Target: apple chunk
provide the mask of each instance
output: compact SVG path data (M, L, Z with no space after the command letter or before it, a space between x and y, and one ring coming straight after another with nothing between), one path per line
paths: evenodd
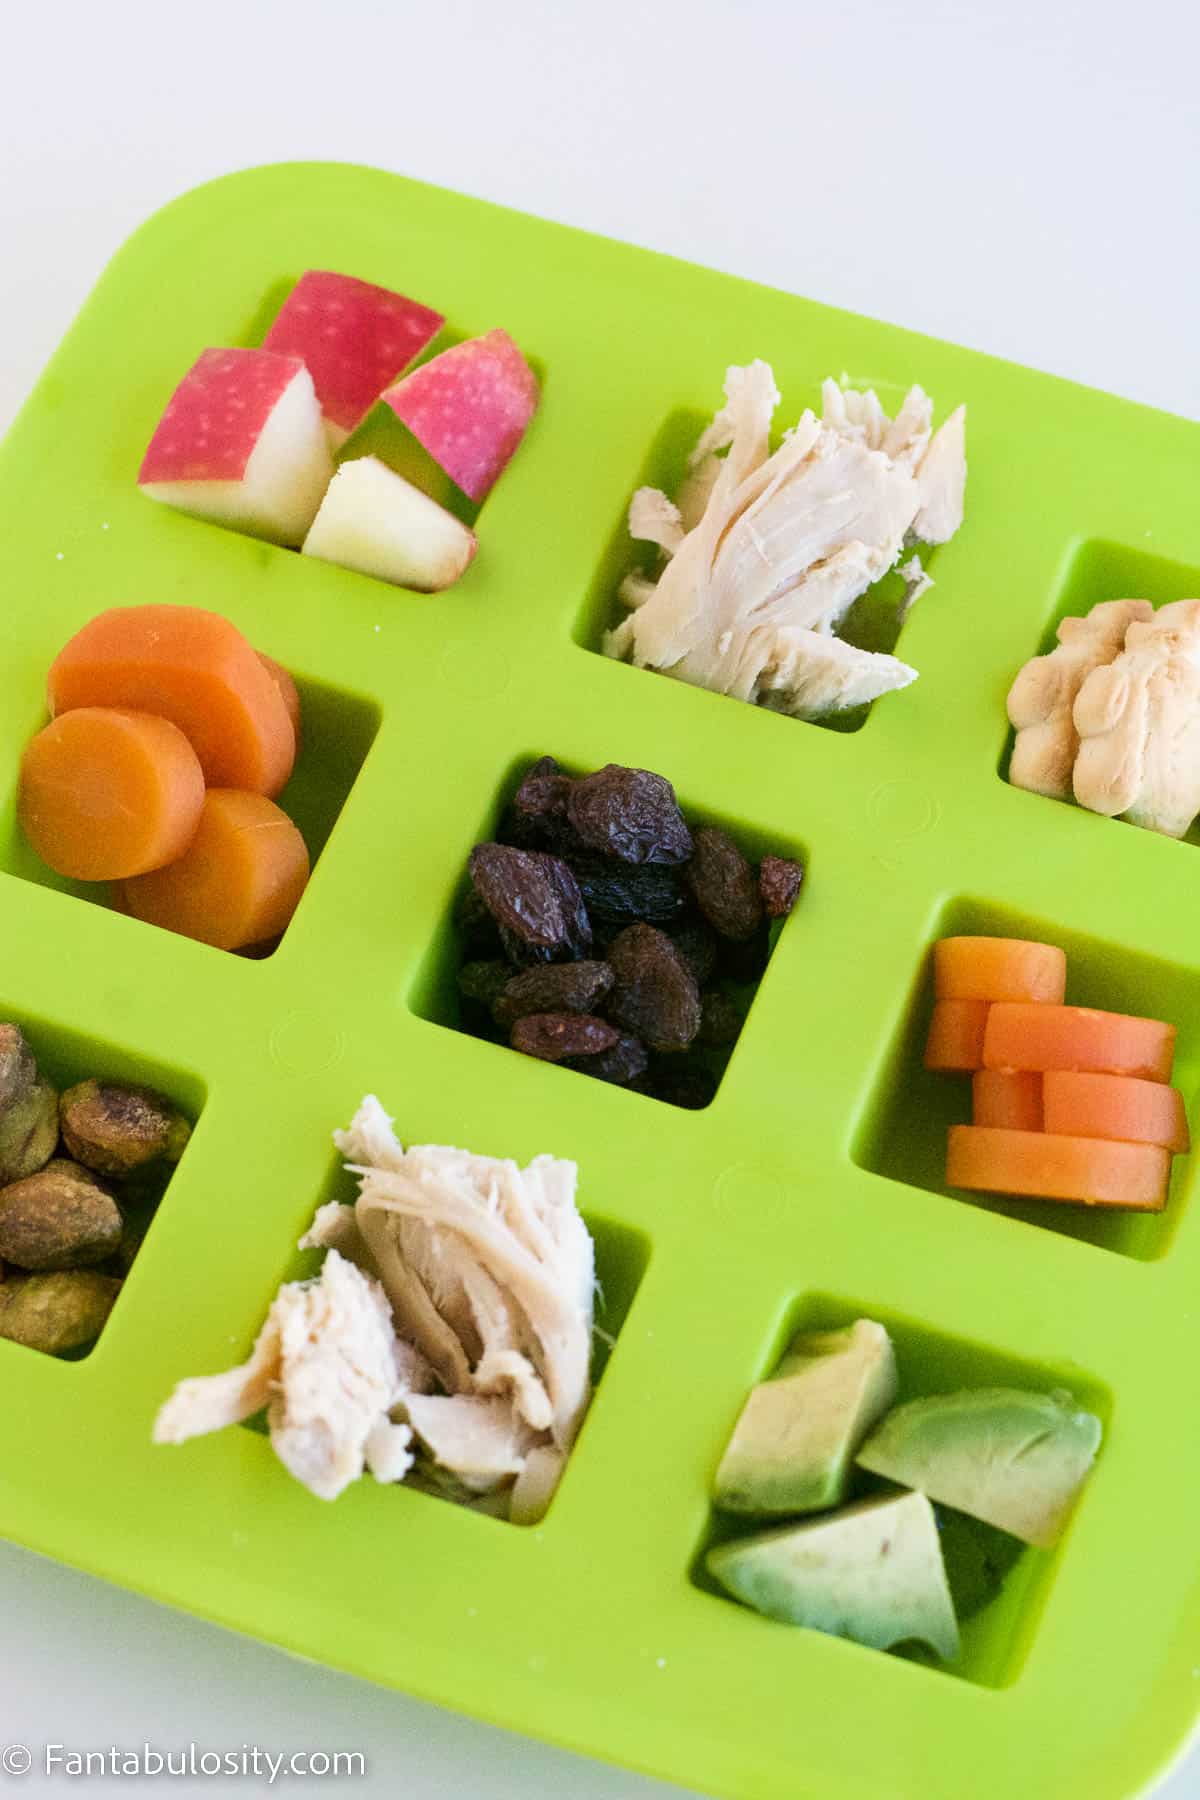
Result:
M449 348L405 376L381 397L431 458L472 503L481 503L511 460L536 409L539 393L537 380L514 340L499 329Z
M265 350L301 357L312 377L332 448L338 449L383 391L435 337L444 323L443 315L411 299L365 281L332 272L312 270L302 276L283 305L264 341Z
M475 533L375 457L363 457L343 463L335 475L304 544L302 553L403 586L433 592L452 585L464 572L477 552Z
M197 516L285 546L299 546L312 523L332 475L332 461L311 376L300 359L258 349L206 349L174 393L151 440L139 474L139 487L151 498Z

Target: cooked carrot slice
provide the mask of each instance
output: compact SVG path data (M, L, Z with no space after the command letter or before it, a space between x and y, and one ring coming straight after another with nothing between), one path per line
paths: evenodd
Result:
M183 854L198 828L205 790L201 766L187 738L170 721L144 713L104 708L81 708L57 718L27 744L22 760L18 804L20 824L38 856L59 874L82 880L114 880L156 869Z
M971 1000L940 1000L935 1003L926 1045L924 1062L927 1069L948 1072L968 1072L981 1068L985 1029L989 1009L986 1002Z
M1066 994L1066 953L1059 947L1034 941L997 937L961 937L942 938L934 947L935 989L937 999L952 999L1061 1004Z
M124 882L121 892L125 903L136 918L222 948L235 949L262 942L282 932L296 908L309 876L308 852L297 828L273 802L261 795L225 789L208 790L198 829L189 850L171 866Z
M975 1191L1137 1210L1160 1210L1165 1203L1170 1175L1170 1152L1159 1146L1024 1131L954 1126L949 1131L946 1180L949 1186Z
M83 706L107 706L139 710L170 719L192 743L210 787L232 787L274 795L285 785L295 759L295 735L279 689L251 646L231 622L217 614L189 606L147 605L112 609L97 616L68 642L50 668L48 683L50 711L56 716Z
M273 680L286 707L295 737L295 754L299 755L301 747L301 703L298 688L290 672L277 662L259 651L258 658Z
M1170 1081L1177 1028L1161 1021L1073 1006L998 1003L990 1009L984 1044L983 1065L989 1069L1070 1070L1128 1075L1159 1082Z
M1191 1147L1184 1100L1179 1091L1160 1082L1102 1073L1051 1071L1043 1076L1045 1130L1080 1137L1118 1140L1159 1145L1173 1152L1184 1153Z
M1043 1116L1042 1075L1032 1072L979 1069L973 1076L973 1122L976 1126L1035 1132L1043 1130Z

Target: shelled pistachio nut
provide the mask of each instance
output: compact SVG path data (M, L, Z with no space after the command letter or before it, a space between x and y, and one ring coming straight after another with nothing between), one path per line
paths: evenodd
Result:
M0 1288L0 1337L50 1354L62 1354L89 1345L101 1332L122 1285L119 1279L86 1268L25 1275L9 1275Z
M177 1163L190 1136L191 1126L184 1116L166 1097L147 1087L88 1080L63 1091L59 1104L59 1122L66 1147L77 1161L100 1174L119 1179L157 1159Z
M0 1185L22 1179L38 1171L54 1153L58 1136L57 1094L41 1077L35 1059L18 1025L0 1022Z
M22 1270L43 1271L77 1268L100 1262L116 1250L122 1237L122 1215L111 1193L91 1172L64 1158L53 1158L41 1171L0 1189L0 1258Z

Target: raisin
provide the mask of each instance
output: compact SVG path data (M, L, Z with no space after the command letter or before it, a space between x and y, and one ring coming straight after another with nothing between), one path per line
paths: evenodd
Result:
M506 962L492 960L473 960L463 964L459 971L457 980L460 993L467 999L477 1002L490 1010L505 987L513 978L512 971Z
M798 862L772 855L762 857L759 872L759 886L761 898L768 918L782 918L788 916L798 896L804 877L804 866Z
M660 864L647 863L640 866L619 862L593 851L573 851L566 849L564 856L576 877L590 917L627 924L639 920L662 922L676 918L687 904L687 897L678 874L673 868Z
M514 1049L542 1060L560 1062L568 1058L588 1058L611 1049L621 1036L612 1024L592 1016L564 1013L542 1013L523 1016L513 1024L510 1042Z
M673 788L665 778L648 771L608 763L604 768L572 784L567 803L568 818L583 843L628 863L680 864L692 854L692 839L677 802Z
M568 1065L615 1085L628 1086L640 1083L648 1067L648 1053L637 1037L622 1033L611 1047L587 1058L570 1059Z
M752 867L727 833L708 826L695 835L693 856L687 871L687 881L698 906L710 924L722 937L739 942L751 938L762 920L762 903Z
M715 972L718 950L717 940L708 926L693 915L682 926L671 931L672 940L688 965L699 988L706 987Z
M691 1110L700 1110L709 1105L715 1096L718 1080L703 1066L685 1060L665 1059L652 1070L651 1091L655 1097L670 1104Z
M720 989L711 989L701 995L701 1022L696 1042L707 1046L720 1047L733 1043L740 1034L743 1018L742 1010L732 996Z
M464 955L469 960L490 960L499 956L502 948L496 922L473 886L469 886L456 909L455 920Z
M580 849L579 840L565 816L548 812L540 814L520 812L514 805L508 808L502 818L497 834L497 841L518 848L545 852L562 856Z
M553 758L546 756L533 764L526 774L514 798L513 809L516 814L531 818L541 818L547 816L564 816L572 782Z
M493 1016L498 1024L510 1026L523 1016L539 1013L592 1013L614 983L614 973L606 962L581 960L575 962L535 966L514 977L506 967L503 988L491 997Z
M676 1051L687 1047L696 1035L700 1022L699 990L689 967L671 939L650 924L635 923L620 933L609 949L609 959L617 979L608 1003L608 1014L624 1029L641 1038L650 1048L660 1051Z
M540 858L558 889L567 931L568 953L573 959L587 957L592 949L593 934L587 909L577 881L569 866L560 858L546 854Z
M493 843L477 845L471 852L469 866L472 883L499 926L505 951L516 964L577 958L591 946L591 930L577 883L566 865L553 856Z
M738 983L757 983L766 969L770 954L770 943L767 931L763 926L751 938L743 942L723 940L719 947L719 964L722 975Z

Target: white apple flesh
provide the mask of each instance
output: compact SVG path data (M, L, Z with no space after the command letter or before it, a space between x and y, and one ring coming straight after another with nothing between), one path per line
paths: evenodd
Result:
M285 546L301 544L319 508L334 469L313 382L301 359L258 349L209 349L204 352L173 394L147 450L139 476L139 486L148 497L188 513Z
M477 551L475 534L452 515L373 456L344 462L335 474L303 546L303 553L405 587L430 592L449 587L462 576Z

